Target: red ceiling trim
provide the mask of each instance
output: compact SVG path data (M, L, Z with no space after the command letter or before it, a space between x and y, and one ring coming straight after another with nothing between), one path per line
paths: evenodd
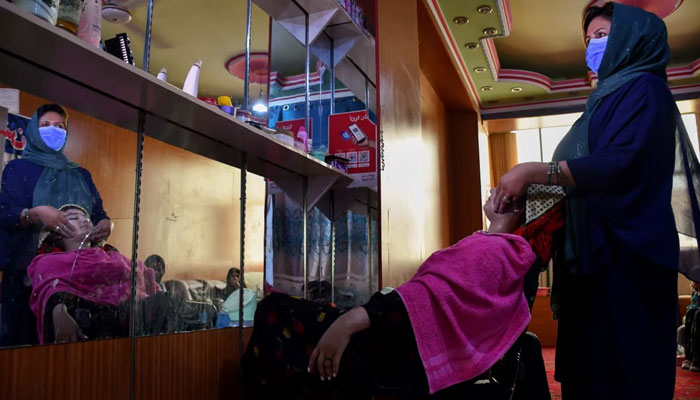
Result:
M509 36L512 26L512 16L510 10L509 4L509 0L497 0L498 6L499 6L497 11L501 20L503 26L504 32L503 36Z
M289 104L294 103L306 97L303 92L302 94L291 95L291 96L280 97L270 100L269 106L275 106ZM319 93L319 92L310 93L310 100L315 101L321 99L325 99L330 98L330 91L326 90ZM355 95L348 89L338 89L335 93L335 98L353 97Z
M554 106L561 107L586 104L588 96L582 96L582 97L536 101L525 104L504 105L489 107L482 110L482 114L487 115L498 113L509 112L524 111L542 108L542 106ZM671 92L675 95L700 91L700 84L690 84L670 88Z
M470 96L474 102L479 108L483 107L474 83L472 80L467 67L451 32L448 27L447 23L437 0L426 0L430 9L437 21L441 32L452 55L453 59L456 63L463 81L467 83L467 86Z
M304 74L288 76L282 76L276 71L270 72L270 84L275 84L280 86L282 90L287 90L303 86L305 86L306 80ZM325 71L325 66L319 61L317 61L316 67L316 71L309 74L309 81L310 85L317 84L321 82L323 72Z
M544 105L551 105L564 106L584 104L589 96L578 96L580 97L561 99L555 99L536 101L529 102L525 104L519 104L495 106L488 107L482 110L482 113L486 115L497 112L510 111L518 111L541 108Z
M597 81L597 75L591 71L588 71L585 78L579 78L560 81L554 81L546 75L531 71L512 69L502 69L493 38L483 38L481 44L495 82L509 82L534 85L543 89L548 93L558 93L572 91L593 90ZM448 25L437 0L426 0L437 21L443 36L446 40L451 53L458 65L463 78L467 82L470 94L482 111L506 108L517 110L519 106L529 109L537 105L560 103L564 106L568 103L575 104L585 101L586 97L549 100L517 105L486 107L482 104L475 85L471 78L466 65ZM700 58L690 64L666 69L669 81L691 78L696 76L700 70ZM499 17L502 23L505 37L510 33L512 21L509 4L509 0L497 0ZM591 4L600 0L592 0ZM678 5L683 2L679 0Z
M669 80L676 80L683 79L692 78L696 76L700 70L700 58L692 63L685 66L680 66L667 69L667 73Z

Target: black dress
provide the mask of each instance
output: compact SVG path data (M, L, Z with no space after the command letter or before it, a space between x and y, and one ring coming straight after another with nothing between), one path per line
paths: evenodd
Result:
M671 399L674 393L677 314L677 288L678 238L671 208L671 195L674 161L675 127L672 98L666 82L654 75L646 74L606 97L592 118L589 130L591 156L567 161L577 185L577 192L586 198L586 230L589 247L578 265L566 265L562 254L556 255L552 301L558 320L558 330L555 378L561 382L563 399Z

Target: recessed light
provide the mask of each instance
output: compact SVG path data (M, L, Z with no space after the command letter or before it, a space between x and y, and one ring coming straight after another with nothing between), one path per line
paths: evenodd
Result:
M516 93L521 92L523 89L520 87L513 87L512 89L511 87L511 92Z
M475 42L472 42L465 44L465 46L468 49L475 49L479 47L479 44Z
M469 20L467 17L463 16L458 16L453 19L453 22L458 25L463 25L469 22Z
M488 36L493 36L497 34L498 32L499 31L495 28L487 28L483 30L483 33Z
M487 5L482 5L477 8L477 12L481 14L487 14L492 12L493 11L492 7L491 7Z
M487 68L485 67L476 67L472 70L477 73L481 73L486 72Z
M479 89L482 91L489 91L493 90L493 87L491 86L484 86Z

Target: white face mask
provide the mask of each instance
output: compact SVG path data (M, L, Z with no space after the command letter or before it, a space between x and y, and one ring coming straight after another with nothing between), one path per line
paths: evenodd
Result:
M588 45L586 52L586 62L588 66L591 70L597 74L605 52L608 40L608 36L604 36L606 37L594 39L590 39Z
M50 148L56 151L60 150L64 146L66 142L67 130L59 128L51 125L52 126L39 127L39 132L40 136L46 145Z

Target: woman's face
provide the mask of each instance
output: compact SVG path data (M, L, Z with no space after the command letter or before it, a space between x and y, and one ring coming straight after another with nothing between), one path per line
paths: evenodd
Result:
M240 273L237 271L236 271L230 276L229 281L229 285L234 288L236 288L240 287Z
M65 130L66 129L64 117L57 113L52 111L50 111L45 113L42 117L39 118L39 127L43 127L54 126Z
M164 275L165 271L165 267L163 263L159 260L155 260L148 264L151 264L146 266L154 270L155 276L157 282L161 282L160 281Z
M62 211L62 215L67 219L69 224L74 228L76 232L76 236L82 240L85 236L91 232L93 226L89 217L85 213L80 210L76 209L70 209Z
M586 33L585 40L586 46L588 46L590 39L597 39L605 37L609 35L611 27L611 20L606 17L602 16L598 16L593 19L589 24L588 29Z

